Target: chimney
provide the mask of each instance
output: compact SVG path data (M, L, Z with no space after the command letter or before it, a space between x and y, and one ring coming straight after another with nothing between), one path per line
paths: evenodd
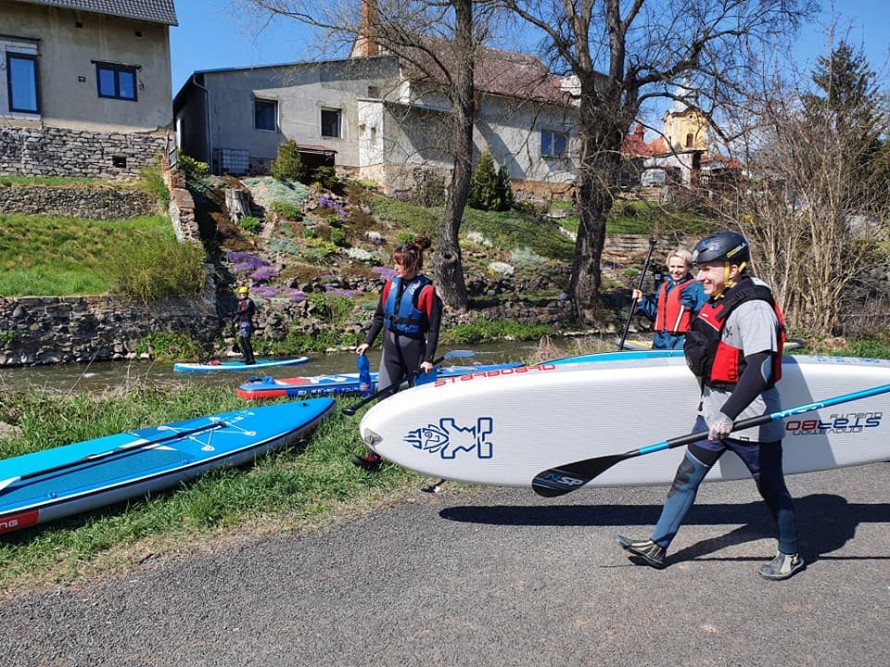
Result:
M363 0L360 32L358 40L358 48L360 57L367 57L379 55L380 51L379 46L372 36L376 30L378 19L378 13L377 0Z

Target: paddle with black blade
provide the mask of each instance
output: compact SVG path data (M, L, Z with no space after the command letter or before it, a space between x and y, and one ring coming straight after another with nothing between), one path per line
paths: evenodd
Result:
M532 488L539 495L546 497L557 497L578 489L617 464L625 460L668 449L675 448L705 439L708 435L707 430L677 437L620 454L601 456L559 466L538 473L532 481ZM845 394L800 406L738 421L733 426L733 431L738 431L812 411L881 394L890 392L890 383L862 391Z
M17 476L11 477L0 481L0 492L13 485L32 479L126 453L147 446L182 438L227 426L224 421L218 421L188 430L171 433L170 435L152 439L140 439L103 452L87 455L75 460Z
M342 408L341 411L344 415L350 416L354 415L356 411L379 397L380 395L391 391L392 386L382 388L352 405ZM433 367L437 366L445 360L453 358L462 358L475 356L475 352L468 350L454 350L446 353L433 361ZM411 383L424 373L419 369L414 371L403 380Z
M637 289L642 291L645 277L649 267L652 253L656 244L656 238L650 238L648 251L640 277L639 284ZM630 326L636 307L636 300L632 298L630 311L618 348L619 350L624 349L624 344L628 334Z

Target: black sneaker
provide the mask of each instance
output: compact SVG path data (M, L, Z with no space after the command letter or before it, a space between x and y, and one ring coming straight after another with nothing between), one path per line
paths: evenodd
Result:
M778 551L776 557L767 564L760 568L759 573L762 578L775 581L788 579L806 566L802 557L798 554L784 554Z
M667 550L650 540L634 540L618 535L615 540L618 545L625 550L639 557L647 564L656 569L662 569L666 567L665 558Z
M374 452L370 452L362 457L356 456L352 457L352 463L357 466L369 472L377 472L380 468L382 464L382 458Z

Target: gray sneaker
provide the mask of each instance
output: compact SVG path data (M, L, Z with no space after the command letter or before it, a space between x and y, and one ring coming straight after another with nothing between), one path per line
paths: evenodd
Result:
M634 540L618 535L615 541L623 549L641 558L647 564L656 569L662 569L666 567L665 559L666 553L666 549L650 540Z
M769 580L786 580L805 567L805 563L802 557L798 554L784 554L778 551L776 557L767 564L760 568L759 573L762 578Z

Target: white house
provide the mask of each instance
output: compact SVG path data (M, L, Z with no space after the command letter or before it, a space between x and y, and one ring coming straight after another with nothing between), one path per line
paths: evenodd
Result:
M127 178L135 175L140 166L156 160L172 123L169 27L177 25L173 0L3 0L0 4L0 156L0 174L99 176Z
M174 99L174 111L181 150L189 156L210 163L214 173L264 173L282 141L295 140L307 163L335 165L340 173L375 181L388 193L413 189L421 173L438 172L448 175L453 158L449 152L450 136L446 128L450 110L440 85L404 59L368 47L368 41L348 59L292 63L273 66L199 71L193 74ZM497 162L507 166L517 194L567 194L574 179L577 107L570 94L572 80L556 77L534 56L484 47L477 55L475 79L477 102L474 142L477 155L488 148Z

